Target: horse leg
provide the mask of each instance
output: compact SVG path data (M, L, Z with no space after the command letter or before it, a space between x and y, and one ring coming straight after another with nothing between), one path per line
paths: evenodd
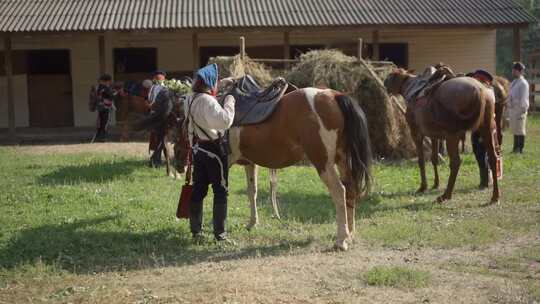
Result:
M439 187L439 175L438 171L439 153L439 140L433 138L432 142L432 146L431 161L433 166L434 172L434 182L433 189L438 189Z
M336 208L337 233L336 248L347 251L348 247L347 241L350 237L347 218L347 214L345 192L345 188L338 175L336 169L333 165L328 164L323 170L318 170L320 178L327 187L329 191Z
M245 169L247 185L247 192L248 198L250 203L251 215L250 221L246 227L249 230L256 226L258 223L257 200L257 179L258 167L254 164L249 164L244 167Z
M415 144L417 152L418 158L418 164L420 171L421 179L421 183L420 187L417 191L417 193L422 193L426 191L427 187L427 181L425 169L425 161L423 143L424 136L420 135L416 136Z
M500 195L498 184L497 171L496 167L497 163L496 146L495 148L497 137L496 139L497 134L495 128L487 126L483 126L481 134L487 150L488 157L488 161L491 169L493 184L493 192L492 197L489 204L498 204Z
M338 162L338 168L341 180L345 188L346 203L347 211L347 220L350 236L352 238L355 231L355 212L358 195L356 187L354 184L351 171L349 167L347 166L347 162L342 160L346 158L340 158Z
M163 151L165 158L166 166L166 170L167 176L174 177L174 175L171 170L171 164L169 150L167 136L166 134L163 141Z
M459 136L453 136L446 138L446 145L448 154L450 161L450 171L451 169L450 176L448 182L447 187L443 195L442 195L437 198L437 202L440 203L451 199L456 180L461 162L459 151Z
M273 210L273 216L278 219L280 219L280 215L279 210L277 198L277 184L278 180L277 175L277 170L275 169L269 169L270 181L271 202Z

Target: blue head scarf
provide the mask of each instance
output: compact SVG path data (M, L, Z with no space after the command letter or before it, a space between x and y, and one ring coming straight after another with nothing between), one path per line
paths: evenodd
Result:
M199 69L196 73L196 77L202 81L209 89L213 89L216 87L218 78L218 68L217 64L211 64Z

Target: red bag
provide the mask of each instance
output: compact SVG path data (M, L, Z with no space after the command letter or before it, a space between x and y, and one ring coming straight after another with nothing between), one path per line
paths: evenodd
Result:
M193 185L187 184L186 184L182 186L180 197L178 204L176 215L176 217L180 219L184 218L188 219L190 216L190 205L193 187Z
M186 183L182 186L180 196L176 213L176 217L180 219L184 218L189 219L190 217L190 206L192 193L193 189L193 185L191 185L192 161L192 154L190 150L188 153L188 168L185 176Z

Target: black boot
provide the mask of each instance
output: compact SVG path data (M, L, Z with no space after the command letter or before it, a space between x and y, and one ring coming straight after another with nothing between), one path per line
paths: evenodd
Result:
M480 168L479 172L480 174L480 180L479 189L484 189L488 188L489 182L489 171L487 167L483 167L485 168Z
M223 202L214 202L213 209L213 226L215 239L218 241L223 241L227 240L227 234L225 228L226 224L227 212L227 204Z
M519 140L519 136L518 135L514 135L513 146L512 154L513 153L518 153Z
M525 137L524 135L520 135L522 136L518 136L520 137L519 145L518 149L519 147L519 153L523 153L525 142Z
M203 213L202 206L203 206L202 202L193 202L193 200L190 204L190 227L193 238L197 238L201 236Z

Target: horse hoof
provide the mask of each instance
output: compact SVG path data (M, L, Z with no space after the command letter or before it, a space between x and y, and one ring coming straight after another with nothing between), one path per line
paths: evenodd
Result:
M449 200L449 198L448 198L443 195L438 197L437 196L436 202L440 204L441 204Z
M347 251L348 249L348 245L346 241L340 241L342 242L336 241L336 244L334 245L334 249L340 251Z
M419 188L416 192L416 194L422 194L426 191L427 187L423 186Z
M246 225L246 229L249 231L250 231L257 226L257 222L253 222L255 223L248 223L250 224Z

